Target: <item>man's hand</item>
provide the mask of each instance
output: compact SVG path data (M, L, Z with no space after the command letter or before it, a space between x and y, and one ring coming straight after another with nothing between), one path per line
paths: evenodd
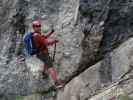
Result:
M60 40L55 40L55 43L58 43L59 41Z
M47 38L51 36L54 32L54 29L52 28L51 32L44 36Z
M63 44L63 41L57 40L55 40L55 43Z

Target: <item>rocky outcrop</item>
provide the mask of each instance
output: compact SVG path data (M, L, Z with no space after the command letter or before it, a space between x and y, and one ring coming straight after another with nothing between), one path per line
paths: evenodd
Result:
M40 19L42 23L42 32L49 32L53 28L55 29L55 33L52 38L58 39L63 42L57 45L56 54L55 67L57 65L59 74L58 77L64 80L67 84L64 91L59 91L57 99L62 98L59 94L63 94L66 100L76 99L75 100L81 99L82 100L88 99L97 93L104 87L108 86L114 82L129 76L128 73L132 74L132 39L128 40L132 36L132 10L133 2L130 0L80 0L14 0L4 0L0 2L0 19L1 23L0 28L0 69L1 67L0 76L0 94L2 99L10 100L14 100L17 95L21 96L24 95L30 95L34 97L34 93L39 91L38 99L45 95L39 93L48 90L41 84L45 84L48 82L40 79L34 79L32 71L30 71L24 62L19 61L18 57L24 56L23 46L22 41L22 37L25 31L32 31L31 22L36 19ZM53 54L54 47L50 47L50 54ZM123 83L125 87L129 80ZM118 49L114 49L124 42ZM130 85L129 88L125 91L129 92Z
M80 14L80 22L82 26L82 30L84 34L84 38L82 42L82 48L84 52L83 52L81 57L81 61L79 65L84 69L88 66L95 64L97 60L98 60L106 56L106 53L110 52L120 44L127 39L132 36L132 27L130 17L132 20L132 16L130 12L132 12L132 6L131 8L132 2L133 1L125 1L120 0L116 1L112 0L105 0L101 1L99 0L95 1L89 0L80 0L79 12Z
M119 46L119 44L120 44L125 41L130 37L132 36L132 24L131 26L132 21L130 19L132 19L132 1L126 1L118 0L120 1L109 0L105 0L101 1L97 0L98 1L86 0L80 0L79 3L79 14L78 19L79 17L79 23L81 27L82 32L84 36L82 41L81 43L82 51L80 60L78 64L79 65L75 65L75 71L70 75L69 76L68 81L82 72L87 68L94 64L98 61L106 57L106 53L108 56L108 52L110 52L115 48ZM129 19L127 19L128 16ZM122 24L125 23L127 24Z
M101 61L94 65L89 68L81 74L75 78L71 81L65 86L64 91L59 92L57 99L58 100L96 100L100 100L100 98L104 98L105 100L109 100L109 99L114 97L115 96L124 95L126 94L131 95L133 90L131 88L133 84L132 83L132 78L133 72L132 63L133 45L133 38L130 39L121 45L110 53L109 52L108 56ZM97 93L101 93L99 95L95 96L94 95L99 94ZM93 95L94 97L92 97Z
M77 64L79 61L81 48L78 48L79 44L82 39L82 35L80 31L77 27L74 26L77 20L78 12L78 6L79 2L76 0L75 1L71 0L65 1L67 0L44 0L40 1L28 0L22 0L10 1L6 0L0 2L1 22L2 23L0 27L0 48L2 48L0 51L0 64L1 72L0 70L1 78L0 82L1 84L0 90L1 99L13 100L17 96L29 95L33 93L34 92L43 92L48 89L44 88L43 88L47 82L48 81L39 79L37 80L32 77L32 73L29 72L29 70L26 65L25 62L21 62L19 58L23 56L22 41L22 37L24 32L27 31L32 31L31 24L32 21L39 18L42 22L43 27L42 28L43 32L44 30L45 32L47 27L49 32L50 31L52 26L54 27L56 35L54 38L57 38L61 40L63 44L59 44L57 47L56 62L59 66L64 66L59 69L62 73L58 76L65 78L66 76L69 77L69 73L70 74L74 72L74 67L73 65ZM50 51L53 53L53 48L52 46ZM6 16L3 19L2 16ZM3 13L6 12L8 13ZM63 15L65 14L66 16Z

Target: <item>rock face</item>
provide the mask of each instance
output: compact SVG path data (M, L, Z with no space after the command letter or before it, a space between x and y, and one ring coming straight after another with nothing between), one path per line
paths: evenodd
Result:
M80 0L80 5L79 9L80 15L80 21L82 25L82 30L84 34L84 37L82 45L84 52L82 53L81 64L82 66L86 66L91 65L95 63L97 59L101 59L102 55L104 57L105 54L111 51L121 43L126 40L131 36L132 36L132 27L130 17L132 20L132 15L130 15L132 11L132 1L124 0L125 1L119 0L118 1L112 0L101 0L103 1L98 0L94 1L95 0ZM127 23L125 24L122 23ZM128 15L128 19L127 17Z
M66 86L64 90L57 93L57 100L64 100L64 98L67 100L85 100L89 99L96 94L104 87L107 87L112 84L112 83L125 78L129 78L129 79L122 82L122 87L128 94L132 93L132 79L130 79L132 75L132 45L133 39L131 38L132 34L132 22L133 0L69 0L0 0L0 23L1 21L0 30L0 71L0 90L1 100L13 100L17 96L27 96L27 98L31 97L26 95L35 96L34 94L35 92L40 93L36 97L41 100L45 98L44 94L41 93L47 90L45 84L49 82L46 80L41 80L39 77L37 80L32 77L32 71L29 70L25 62L19 61L19 57L25 57L23 49L22 39L24 32L28 31L32 31L31 22L36 19L40 19L42 23L42 31L45 33L50 32L53 27L55 29L55 33L52 38L58 39L63 42L57 45L55 60L55 65L58 69L59 74L58 77L66 81ZM50 46L50 54L53 55L54 48ZM117 47L124 42L118 49ZM127 88L127 83L131 83L129 84ZM55 98L49 98L54 100Z
M81 74L68 83L65 87L63 91L58 94L58 99L56 100L95 100L99 100L102 98L106 99L104 100L108 100L112 97L127 93L127 94L131 95L133 90L131 89L132 85L132 76L133 72L132 63L133 45L133 38L130 39L121 45L110 53L109 52L108 56L101 61L94 65L89 68ZM100 93L98 96L92 97L93 95ZM112 79L110 78L111 76L112 78ZM109 88L104 88L107 87ZM90 99L91 96L92 98ZM101 93L102 91L103 93ZM116 98L115 100L117 100ZM111 71L108 71L109 70Z
M59 76L60 77L64 79L65 77L69 77L74 71L74 66L78 63L80 59L81 49L79 46L83 36L79 28L79 26L74 26L77 20L78 14L78 6L79 2L76 0L67 0L69 1L63 0L40 0L42 1L36 0L38 1L30 0L18 0L9 2L5 0L0 2L1 8L0 7L1 14L1 19L3 24L0 26L1 30L0 35L0 48L2 48L0 51L0 65L1 69L4 69L0 72L1 74L1 85L2 83L0 94L4 97L1 99L5 99L14 100L14 97L18 95L22 96L23 95L28 95L32 94L34 89L32 88L36 87L42 89L41 91L45 91L43 84L47 84L47 81L38 79L38 80L31 79L32 74L29 71L25 63L26 62L23 62L19 61L19 56L23 56L22 41L22 37L24 32L27 31L32 31L31 24L32 21L39 18L42 22L43 28L42 26L42 31L50 31L52 26L53 26L56 32L55 36L53 36L54 38L59 39L61 40L63 44L61 44L57 45L57 50L56 59L58 59L54 62L60 66L61 66L60 71L61 72ZM53 53L53 47L50 48L51 53ZM3 18L2 20L2 16L5 16L5 21ZM5 13L3 13L7 10L9 12ZM40 85L39 86L39 81L41 81ZM14 86L11 85L14 84Z

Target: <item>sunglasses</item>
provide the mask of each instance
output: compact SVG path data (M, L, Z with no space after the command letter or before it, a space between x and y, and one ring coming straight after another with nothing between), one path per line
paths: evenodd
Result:
M32 27L41 27L41 25L35 25Z

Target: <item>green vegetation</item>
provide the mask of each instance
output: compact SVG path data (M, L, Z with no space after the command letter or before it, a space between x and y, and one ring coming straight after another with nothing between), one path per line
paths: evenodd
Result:
M117 100L133 100L133 98L131 98L127 95L121 95L119 96L118 96Z
M24 96L18 96L17 95L16 100L24 100Z
M62 38L64 36L61 34L57 34L58 37Z
M47 92L36 93L26 96L18 96L17 95L16 100L39 100L37 99L41 100L39 98L43 97L50 98L48 97L53 97L57 94L56 93L55 91L51 91Z
M57 73L59 73L61 69L60 67L61 67L60 63L57 63L56 66Z

